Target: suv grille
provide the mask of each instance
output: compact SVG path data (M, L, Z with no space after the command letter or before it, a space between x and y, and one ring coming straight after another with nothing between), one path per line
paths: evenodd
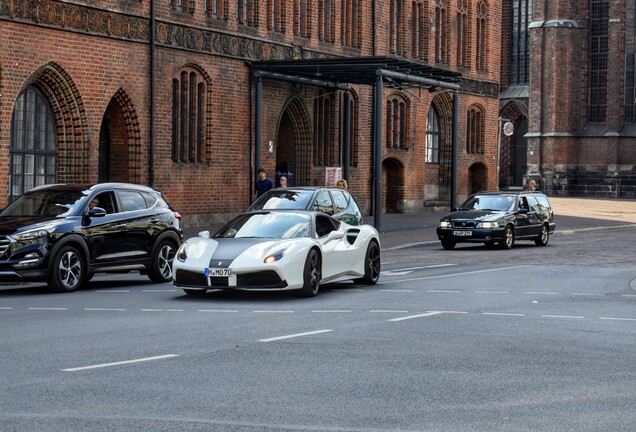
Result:
M0 258L5 259L6 259L6 253L8 250L11 243L11 242L7 236L0 236Z
M474 221L454 221L452 222L453 228L474 228L476 224L475 223Z

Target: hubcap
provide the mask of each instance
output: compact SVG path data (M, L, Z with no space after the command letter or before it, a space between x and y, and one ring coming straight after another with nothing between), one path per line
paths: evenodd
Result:
M368 262L368 266L371 278L375 280L379 277L379 273L380 261L379 252L377 246L374 245L370 251Z
M72 289L79 284L81 272L81 262L78 256L72 252L68 251L62 256L59 263L59 275L61 280L65 287Z
M312 288L313 291L316 292L318 288L319 284L320 276L318 257L319 256L315 255L312 258L311 264L310 279L310 284Z

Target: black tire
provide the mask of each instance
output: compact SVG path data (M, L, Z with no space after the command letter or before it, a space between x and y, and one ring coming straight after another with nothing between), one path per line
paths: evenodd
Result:
M495 246L496 242L492 241L486 241L488 242L484 242L485 246L488 248L493 248Z
M380 248L377 242L372 240L369 244L365 255L364 268L364 276L354 281L356 283L371 285L375 285L379 281L381 266L381 257Z
M85 264L81 255L75 247L71 246L62 246L52 260L49 272L48 285L51 290L58 292L71 292L76 290L82 286L85 274Z
M183 289L184 293L190 296L203 296L206 294L207 290L189 289Z
M442 247L447 250L451 250L455 248L456 244L457 243L453 240L441 240Z
M300 291L301 296L306 297L313 297L318 293L321 279L321 259L320 255L316 249L311 249L308 254L305 262L303 275L304 283Z
M501 249L510 249L514 246L515 238L513 228L509 225L505 228L504 232L503 237L500 243L499 244Z
M167 240L163 240L158 245L152 258L152 262L148 272L148 276L151 281L157 283L162 283L172 281L172 264L176 251L174 244Z
M544 224L545 225L542 225L539 237L535 240L535 244L538 246L547 246L549 239L549 231L548 226Z

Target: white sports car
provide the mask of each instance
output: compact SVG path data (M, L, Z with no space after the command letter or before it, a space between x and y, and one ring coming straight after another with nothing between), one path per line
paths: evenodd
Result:
M201 232L198 237L188 239L178 250L173 263L173 281L175 286L192 295L202 294L211 289L272 290L300 290L301 295L309 297L317 294L321 282L330 282L350 280L371 285L377 283L380 273L380 246L378 232L370 225L351 226L320 212L300 210L268 210L241 214L229 222L211 237L208 231Z

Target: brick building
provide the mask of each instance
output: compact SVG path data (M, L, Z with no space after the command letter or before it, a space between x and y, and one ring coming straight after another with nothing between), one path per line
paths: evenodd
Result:
M382 95L381 211L419 212L431 205L448 205L451 198L452 154L457 160L456 194L459 200L475 190L494 188L497 156L502 8L501 0L237 0L0 0L0 201L1 205L37 184L59 182L127 181L155 186L183 213L186 224L217 222L245 209L251 200L255 165L255 81L248 63L253 61L340 58L388 57L434 68L438 73L461 74L457 96L457 116L453 116L454 91L423 83L397 87L388 77ZM345 90L317 83L262 79L262 138L260 163L271 177L288 170L295 184L325 184L326 167L346 167L350 188L366 213L373 211L374 191L374 87L353 83ZM458 129L456 154L452 150L454 123ZM348 155L343 155L343 142L350 142ZM344 137L345 122L350 124L348 140Z
M540 179L541 188L550 194L569 196L636 197L636 103L635 80L636 32L636 7L633 0L589 0L584 2L569 0L504 0L504 38L502 70L501 117L511 119L520 131L511 137L503 139L500 185L520 185L528 178Z

